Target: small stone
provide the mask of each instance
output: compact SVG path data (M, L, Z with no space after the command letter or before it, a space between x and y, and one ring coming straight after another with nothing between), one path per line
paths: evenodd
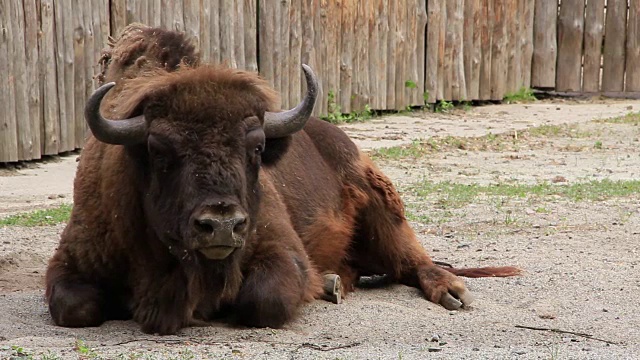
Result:
M441 346L447 345L447 342L445 341L440 341L439 344Z
M517 355L523 355L527 353L527 351L526 350L518 349L516 350L514 350L513 353Z
M592 348L588 347L584 347L586 348L582 348L582 351L592 351Z
M49 194L48 199L51 199L52 200L57 198L57 195L50 195Z
M436 347L429 347L428 350L428 352L439 352L443 350L442 348Z
M603 308L602 310L603 312L607 312L610 310Z
M480 349L476 347L472 348L472 351L480 351Z
M66 198L66 195L64 194L58 194L58 198Z
M440 340L440 336L437 334L433 334L430 339L431 342L438 342Z

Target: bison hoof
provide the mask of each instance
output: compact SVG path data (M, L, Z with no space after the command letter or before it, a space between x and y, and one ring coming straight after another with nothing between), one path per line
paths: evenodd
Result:
M100 302L99 291L90 285L78 284L69 284L61 283L52 292L49 302L49 310L53 320L56 325L66 327L93 327L98 326L105 321L102 307Z
M324 277L324 284L322 298L335 304L340 304L342 301L342 286L340 276L336 274L325 274Z
M458 295L459 299L457 299L449 293L445 293L440 300L440 305L441 305L448 310L458 310L459 308L469 306L473 302L473 298L471 294L468 290L466 290Z

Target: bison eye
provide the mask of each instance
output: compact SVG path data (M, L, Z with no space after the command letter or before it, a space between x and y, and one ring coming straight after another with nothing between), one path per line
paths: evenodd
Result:
M255 149L255 151L254 149L256 155L260 155L264 150L264 148L262 144L258 144Z

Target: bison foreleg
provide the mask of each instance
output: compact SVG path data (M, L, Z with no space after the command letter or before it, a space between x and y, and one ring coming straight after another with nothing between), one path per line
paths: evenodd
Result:
M279 328L294 317L299 307L303 302L312 300L321 291L319 274L312 267L304 252L285 250L277 243L262 245L251 262L251 267L246 276L240 291L236 299L235 308L239 323L248 326Z
M134 320L140 324L143 332L151 334L158 334L163 335L174 334L180 329L190 324L192 314L189 311L188 297L189 293L186 276L179 267L172 272L163 276L156 276L159 274L147 274L148 278L140 279L135 287L134 300L134 309L133 314Z

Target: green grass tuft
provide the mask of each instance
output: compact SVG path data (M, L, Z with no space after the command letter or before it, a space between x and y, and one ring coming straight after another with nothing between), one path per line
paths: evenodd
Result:
M517 92L513 93L506 94L503 99L503 101L509 104L514 103L532 102L537 100L534 94L532 89L524 87L521 87Z
M625 124L637 126L640 125L640 112L634 112L623 116L606 119L600 119L593 122L600 123L621 124Z
M35 211L13 215L0 219L0 226L19 226L32 227L39 226L54 225L67 222L69 219L72 208L72 204L63 204L55 208L35 210Z

